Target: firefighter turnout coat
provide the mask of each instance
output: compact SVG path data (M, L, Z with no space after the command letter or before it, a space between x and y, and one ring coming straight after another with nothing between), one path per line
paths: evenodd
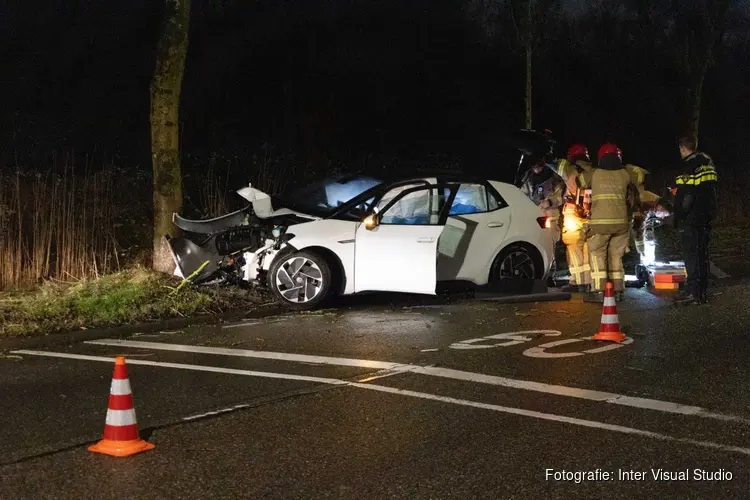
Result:
M625 278L622 258L628 248L632 213L627 199L637 207L637 189L633 184L628 170L618 162L610 162L595 169L591 177L592 201L591 216L589 224L591 233L588 242L592 272L592 290L599 292L604 290L608 279L612 281L615 291L623 291Z
M590 179L593 168L590 162L580 160L574 163L561 159L557 171L566 183L566 192L562 215L562 240L566 247L566 257L570 274L570 285L591 285L591 277L587 242L588 222L588 212L590 208Z

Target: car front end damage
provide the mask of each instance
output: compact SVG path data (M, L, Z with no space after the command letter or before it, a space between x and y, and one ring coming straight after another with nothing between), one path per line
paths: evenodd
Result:
M165 237L175 262L175 275L197 284L212 284L227 283L249 286L265 283L265 275L275 255L286 247L288 240L294 236L286 234L287 227L316 218L285 209L273 210L268 195L251 187L246 187L237 192L251 203L244 208L217 218L205 220L190 220L173 213L173 223L185 234L177 237Z

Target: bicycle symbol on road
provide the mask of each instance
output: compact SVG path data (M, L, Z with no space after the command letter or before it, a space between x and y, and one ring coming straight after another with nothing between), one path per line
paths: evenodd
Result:
M524 331L510 332L456 342L450 345L450 348L458 350L466 350L487 349L499 347L506 347L525 343L539 338L560 336L563 332L555 330L526 330ZM559 358L574 357L589 354L596 354L617 349L633 343L633 339L629 337L621 343L615 343L582 351L559 353L551 353L546 350L561 346L593 339L591 337L576 338L559 340L545 343L535 347L528 348L523 352L524 356L539 358Z

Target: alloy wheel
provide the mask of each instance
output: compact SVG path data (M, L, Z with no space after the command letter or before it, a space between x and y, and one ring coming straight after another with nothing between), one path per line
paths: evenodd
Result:
M316 298L321 292L323 285L323 274L319 266L313 261L306 257L296 256L292 256L285 261L278 269L274 278L276 287L281 295L289 302L302 303L308 302Z
M528 253L520 249L511 251L501 262L498 268L497 277L501 279L506 278L520 278L535 279L536 272L534 261Z

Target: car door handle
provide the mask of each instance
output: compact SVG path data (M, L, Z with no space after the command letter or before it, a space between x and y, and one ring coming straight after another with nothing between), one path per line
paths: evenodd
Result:
M486 225L490 228L495 228L504 226L504 222L490 222Z
M421 237L417 239L418 244L419 243L430 243L434 242L436 238L432 237Z

